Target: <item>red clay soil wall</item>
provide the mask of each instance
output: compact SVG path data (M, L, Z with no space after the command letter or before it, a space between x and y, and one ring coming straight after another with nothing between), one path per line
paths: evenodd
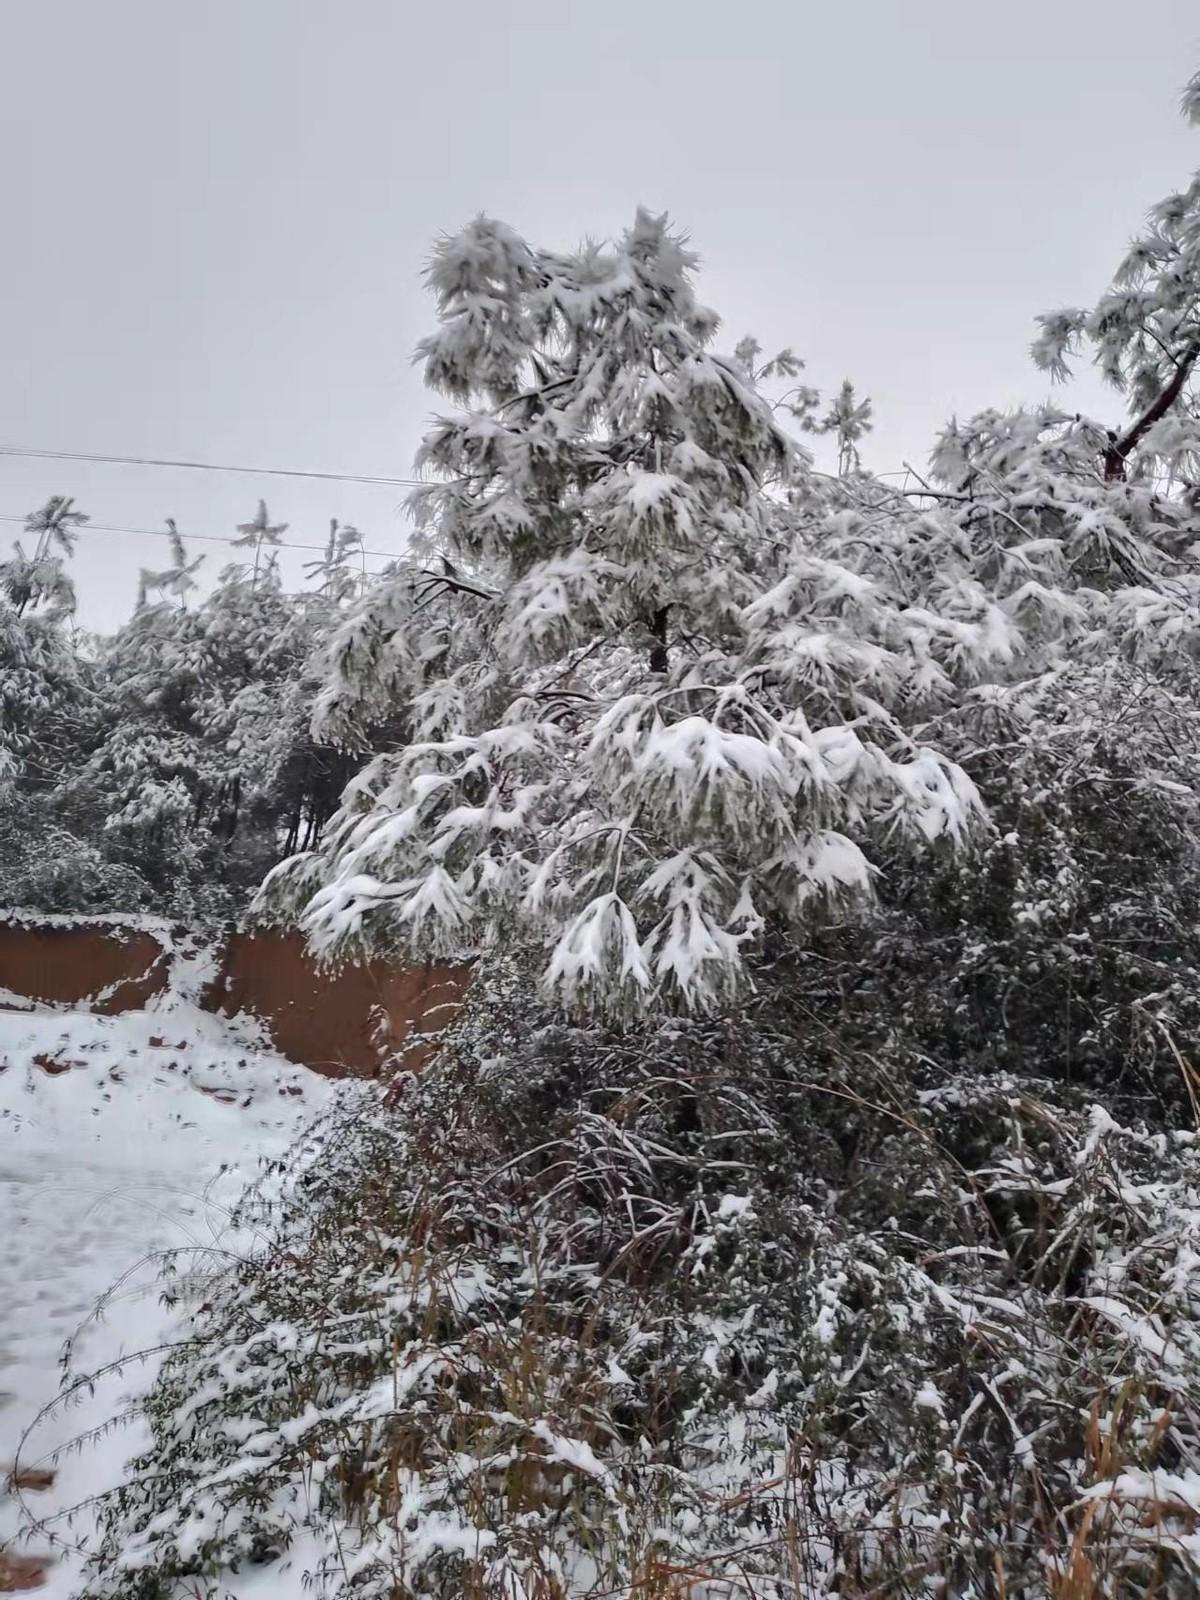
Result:
M218 978L204 997L205 1008L231 1013L246 1010L264 1020L279 1051L293 1060L330 1075L375 1075L383 1059L415 1041L404 1053L405 1065L418 1066L424 1055L415 1039L446 1024L460 1004L470 977L469 968L445 966L406 967L380 960L328 969L316 967L299 934L232 934L225 947Z
M402 1051L405 1066L418 1067L426 1055L419 1038L449 1022L462 999L471 975L468 967L405 967L381 960L318 970L298 934L231 935L221 949L217 976L200 999L206 1009L231 1014L246 1010L263 1020L277 1049L292 1060L328 1075L376 1075L386 1059ZM0 988L35 1001L78 1005L107 1014L142 1008L167 986L169 963L163 943L147 930L108 922L57 925L27 917L0 923Z
M163 944L150 933L140 929L85 925L63 926L0 923L0 988L37 1001L62 1004L87 1003L88 1008L107 1015L144 1007L166 985L167 969Z

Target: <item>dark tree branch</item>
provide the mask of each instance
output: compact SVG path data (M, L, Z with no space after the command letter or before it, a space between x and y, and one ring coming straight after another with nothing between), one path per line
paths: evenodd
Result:
M1104 474L1106 481L1123 481L1126 474L1126 461L1148 430L1167 413L1177 400L1190 373L1200 355L1200 338L1193 338L1178 359L1174 376L1143 414L1133 423L1123 435L1110 434L1108 446L1103 453Z
M663 606L656 611L651 619L650 629L654 642L650 653L649 664L651 672L665 674L669 667L669 655L667 639L667 630L669 607Z
M436 573L423 568L420 577L430 586L437 586L442 589L474 596L481 599L494 600L498 597L495 592L470 584L457 577L455 569L451 568L448 572ZM449 568L450 563L443 563Z

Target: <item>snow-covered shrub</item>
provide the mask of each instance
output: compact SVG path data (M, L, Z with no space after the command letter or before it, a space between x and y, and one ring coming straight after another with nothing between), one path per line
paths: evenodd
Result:
M1198 1414L1200 1163L1196 1134L1127 1127L1063 1088L1002 1073L983 1083L926 1067L923 1079L849 1050L835 1067L793 992L791 962L779 963L766 1001L721 1023L686 1021L639 1041L529 1013L528 972L512 971L479 991L430 1070L397 1081L390 1106L359 1107L291 1191L271 1251L235 1274L199 1319L195 1340L173 1359L149 1406L155 1441L112 1506L93 1594L155 1600L186 1577L190 1592L220 1594L228 1572L294 1557L318 1593L352 1597L667 1594L784 1596L966 1594L985 1572L1015 1597L1070 1593L1064 1574L1086 1560L1098 1594L1192 1593L1200 1566L1189 1538L1200 1471Z
M26 798L17 815L15 808L0 807L0 859L4 864L4 901L9 907L31 908L54 913L85 913L109 910L115 905L134 912L151 907L154 897L152 886L133 865L113 860L84 832L82 837L63 824L60 808L51 802Z
M1200 1046L1200 834L1195 777L1200 724L1196 700L1118 661L1103 670L1083 665L989 693L965 706L940 736L973 777L988 809L992 831L967 860L889 872L880 883L878 914L866 928L834 927L819 933L798 979L820 1023L863 1049L924 1055L966 1071L1036 1073L1178 1111L1184 1092L1173 1051L1192 1057Z

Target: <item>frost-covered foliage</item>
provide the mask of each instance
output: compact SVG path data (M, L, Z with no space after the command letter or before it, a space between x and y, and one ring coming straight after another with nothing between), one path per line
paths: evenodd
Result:
M92 665L79 648L71 624L75 593L65 567L76 529L88 520L65 497L55 496L25 520L25 540L16 542L11 556L0 563L0 856L19 895L27 859L53 874L56 868L35 843L41 798L48 794L74 755L92 691ZM65 830L59 825L56 856L62 856Z
M109 638L89 639L72 627L73 591L64 564L75 528L88 520L58 496L26 523L37 544L0 565L0 860L7 903L67 911L151 909L195 921L237 912L252 888L281 856L316 840L350 771L344 758L312 737L309 728L324 645L341 612L361 588L357 532L333 527L324 558L310 566L311 587L298 595L284 592L271 551L283 528L270 523L265 506L238 533L249 554L195 603L201 557L190 559L175 524L168 519L172 564L142 572L138 605L130 621Z
M299 909L316 947L333 952L379 943L424 957L523 938L546 943L546 982L567 1006L629 1015L664 1004L695 1011L727 1003L748 981L747 959L765 929L800 926L868 899L882 841L953 848L967 841L979 808L962 770L912 733L908 712L935 699L946 683L939 657L969 645L970 624L902 610L853 571L804 546L788 523L786 493L808 477L805 455L781 430L745 359L712 353L716 318L694 298L691 256L663 220L641 213L620 244L564 257L533 249L500 224L482 218L438 247L430 273L442 325L422 346L428 382L469 409L436 424L417 459L434 481L415 495L415 553L372 592L335 640L316 726L325 737L352 744L396 704L411 716L411 742L369 764L350 787L321 852L289 863L266 886L264 910ZM835 425L847 453L867 420L848 392Z
M676 1595L802 1600L819 1595L1192 1595L1200 1575L1193 1525L1199 1507L1200 1157L1196 1133L1120 1124L1085 1097L1003 1071L984 1080L926 1063L912 1074L840 1047L812 1028L794 962L780 962L750 1011L635 1036L574 1027L529 1009L530 971L492 972L432 1069L400 1080L389 1107L357 1108L290 1194L272 1250L229 1280L152 1397L153 1444L112 1504L92 1594L115 1600L222 1594L226 1573L293 1557L293 1582L340 1598Z

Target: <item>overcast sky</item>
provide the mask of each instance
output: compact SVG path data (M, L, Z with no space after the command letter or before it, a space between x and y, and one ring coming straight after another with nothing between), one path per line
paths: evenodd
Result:
M484 209L550 248L619 232L640 203L670 212L703 256L701 295L722 314L730 346L745 331L803 354L811 383L831 389L847 374L875 399L878 423L867 458L879 470L922 458L948 414L1042 398L1047 388L1026 357L1036 311L1096 297L1146 207L1200 166L1200 137L1178 119L1178 91L1200 60L1197 0L777 0L455 0L1 0L0 111L6 246L0 258L0 299L6 319L0 375L0 445L404 476L433 405L409 359L432 314L420 277L431 239ZM0 514L22 514L54 492L72 493L96 523L226 534L262 493L293 539L319 541L332 513L360 524L373 548L397 550L405 528L397 489L0 459ZM75 566L85 622L111 627L131 605L139 566L163 562L156 540L98 533L83 538ZM1072 403L1112 408L1089 383Z

